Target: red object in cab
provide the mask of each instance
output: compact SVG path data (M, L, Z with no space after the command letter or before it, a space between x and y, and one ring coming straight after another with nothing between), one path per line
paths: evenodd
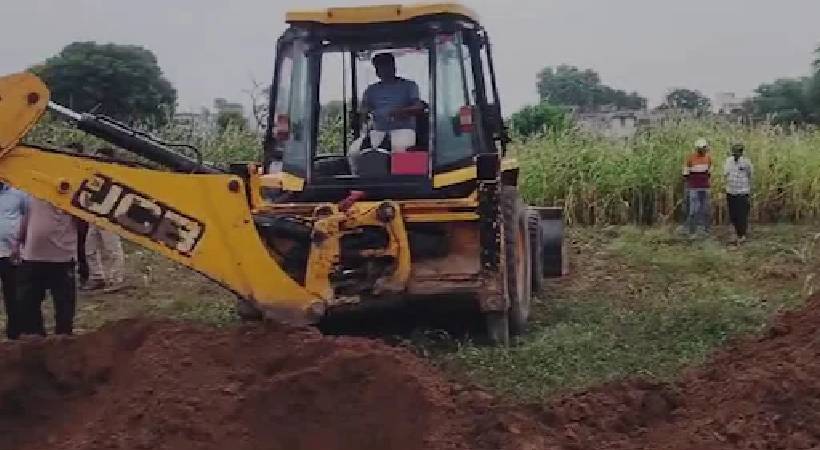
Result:
M273 135L275 139L280 140L288 140L290 136L290 122L288 114L277 114L275 118L273 129Z
M464 105L459 110L459 125L461 133L469 133L473 132L474 128L474 122L473 107L468 105Z
M428 152L424 151L407 149L409 151L401 152L396 152L391 154L391 175L427 175L429 163Z

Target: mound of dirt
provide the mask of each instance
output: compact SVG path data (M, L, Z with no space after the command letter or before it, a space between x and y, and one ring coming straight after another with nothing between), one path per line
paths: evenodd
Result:
M659 449L682 450L737 449L820 449L820 296L816 296L798 311L787 313L778 318L763 337L736 343L717 353L705 364L688 372L677 383L669 384L635 381L608 384L591 390L555 400L548 405L531 407L546 426L546 442L555 448L576 449Z
M745 449L820 449L820 296L810 300L804 309L781 316L762 338L735 343L673 384L635 380L609 384L540 404L501 407L488 393L449 382L439 372L408 351L365 339L323 337L316 331L263 327L221 329L163 321L124 321L84 336L30 341L0 345L0 450L81 449L146 449L395 450L671 449L676 450Z
M0 450L79 449L251 449L314 450L527 448L526 436L517 436L524 427L515 416L493 415L490 395L447 383L437 371L407 351L364 339L323 337L315 331L251 327L223 330L175 322L125 321L79 337L27 341L0 346Z

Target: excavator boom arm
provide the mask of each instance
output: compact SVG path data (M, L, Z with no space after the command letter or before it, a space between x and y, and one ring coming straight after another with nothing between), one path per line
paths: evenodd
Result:
M18 74L0 78L0 179L81 219L110 231L191 268L216 281L240 296L253 302L269 315L291 323L310 323L323 313L321 300L289 277L270 255L256 230L247 199L244 181L239 177L205 169L197 173L178 173L135 167L91 157L19 144L20 140L42 115L48 103L48 89L32 74Z

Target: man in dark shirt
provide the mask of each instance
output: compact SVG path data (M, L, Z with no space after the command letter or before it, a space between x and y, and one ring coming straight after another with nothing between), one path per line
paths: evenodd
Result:
M414 145L416 141L416 117L424 112L425 104L420 98L418 85L414 82L397 76L395 57L389 53L381 53L372 58L372 62L380 81L369 86L364 92L361 103L360 113L364 115L373 114L373 126L368 137L373 148L381 148L386 136L389 135L391 146L390 151L401 152ZM349 156L351 167L357 173L357 160L365 140L364 136L351 146Z

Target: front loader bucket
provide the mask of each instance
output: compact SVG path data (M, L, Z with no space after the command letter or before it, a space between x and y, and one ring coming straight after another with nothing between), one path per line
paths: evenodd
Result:
M49 91L43 82L35 75L27 72L0 77L0 157L5 156L37 122L47 107L49 99Z

